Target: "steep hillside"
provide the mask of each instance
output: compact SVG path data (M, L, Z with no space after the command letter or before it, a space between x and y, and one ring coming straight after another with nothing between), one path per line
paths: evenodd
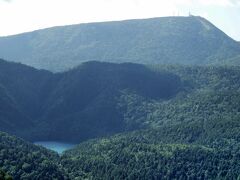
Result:
M32 129L34 124L33 120L41 114L41 108L42 102L47 97L48 89L45 84L51 76L51 73L44 71L40 71L30 67L23 65L15 63L10 63L0 59L0 115L1 113L0 120L1 124L0 129L1 130L9 132L23 136L24 132ZM47 88L46 90L43 88Z
M226 35L205 19L200 17L191 16L189 17L167 17L139 20L133 20L114 22L93 23L51 28L7 37L0 37L0 57L13 61L20 62L30 65L37 68L41 68L53 71L57 71L66 70L87 61L98 60L112 62L129 62L149 64L191 64L195 65L218 64L235 64L239 65L239 59L234 58L240 55L240 47L239 43L233 40Z
M155 72L142 65L132 64L127 63L123 64L117 64L93 62L86 63L68 72L55 74L44 71L40 71L26 66L3 61L0 68L5 69L1 72L3 77L0 81L5 90L0 95L5 101L1 108L1 116L0 121L4 126L1 127L2 130L25 138L29 140L58 140L79 142L91 138L109 135L142 127L142 123L132 122L125 121L123 112L119 110L119 98L124 91L135 94L145 99L166 100L175 96L178 92L182 91L182 83L179 77L167 72ZM16 79L10 77L14 77L12 69L17 67L15 74ZM12 108L5 109L7 105Z
M94 62L88 62L68 72L54 74L46 71L41 71L22 65L3 61L0 64L1 73L0 71L0 99L1 103L0 107L1 117L0 115L1 131L8 132L32 141L41 140L56 140L78 142L93 138L111 135L122 132L151 127L159 127L167 125L175 125L183 123L197 123L201 122L203 126L207 125L209 119L222 121L235 120L240 119L240 111L239 107L240 101L240 71L239 67L196 67L174 66L146 66L128 63L118 64ZM16 71L12 71L15 67Z
M82 142L79 146L64 153L62 158L50 151L4 133L0 133L0 168L4 171L3 175L9 174L16 179L55 179L113 179L136 179L140 178L152 179L239 179L240 169L240 107L240 68L228 66L181 66L143 65L128 63L117 64L98 62L87 62L69 71L55 74L47 71L42 71L23 65L0 60L0 129L12 133L32 141L41 140L58 140L70 142Z
M57 138L64 137L64 140L83 140L92 137L96 137L110 135L115 133L138 128L141 124L136 123L131 126L125 121L122 113L118 108L118 98L123 90L127 90L144 98L149 99L168 99L174 96L180 91L182 87L180 79L176 76L170 73L156 73L141 65L133 64L116 64L93 62L89 62L69 72L58 74L62 78L55 87L45 105L45 112L40 119L41 122L45 122L51 130L47 138Z
M0 84L4 87L7 92L15 102L19 106L21 106L24 113L30 113L28 114L31 118L37 115L39 111L39 108L37 108L47 95L44 90L46 84L53 75L53 74L47 71L34 69L34 68L26 66L21 64L15 63L10 63L0 59Z
M64 173L60 168L59 163L59 158L57 154L42 147L36 146L21 139L9 135L5 133L0 132L0 168L2 169L10 175L15 179L67 179L67 177ZM9 178L6 177L6 179L11 179Z
M223 88L224 84L227 82L225 78L225 82L221 81L219 91L227 94L216 94L205 92L206 96L200 93L196 95L177 100L180 102L176 104L171 102L164 103L154 111L150 107L154 107L153 103L134 110L139 113L144 110L150 112L147 116L140 116L147 122L155 122L153 127L148 129L124 134L119 134L109 138L91 140L87 142L82 143L72 150L66 151L62 157L62 164L71 177L76 177L90 179L109 179L113 178L124 179L137 179L137 178L152 179L239 179L240 169L240 108L239 110L240 97L238 91L232 94L230 90L226 92ZM238 90L240 83L233 80L224 69L225 75L234 85L238 84ZM216 79L218 73L215 72L210 79L214 76ZM131 110L129 114L135 114ZM201 69L201 73L206 72ZM233 78L234 77L233 72L231 72Z

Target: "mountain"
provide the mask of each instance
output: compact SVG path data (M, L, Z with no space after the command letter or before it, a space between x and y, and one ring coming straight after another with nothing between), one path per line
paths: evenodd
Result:
M16 137L7 134L0 131L0 166L3 170L9 174L15 179L68 179L68 176L64 174L64 171L60 168L58 155L54 152L48 150L42 147L34 145ZM1 178L1 174L4 174L6 179L10 180L10 177L9 177L0 171L0 180Z
M99 62L87 62L69 71L61 73L53 73L46 71L38 70L21 64L11 63L1 60L0 67L0 86L2 90L0 96L1 103L0 110L1 114L0 119L0 130L19 136L30 141L55 140L73 142L81 142L88 139L112 135L118 133L140 129L180 124L185 122L190 123L195 123L202 122L204 126L208 119L226 122L230 119L238 119L240 115L239 102L240 104L240 71L239 67L204 67L198 66L194 67L182 66L147 66L129 63L118 64Z
M6 173L16 179L132 179L144 178L153 179L239 179L240 169L240 120L240 66L191 66L169 65L142 65L130 63L123 63L119 64L102 62L87 62L69 71L58 73L53 73L43 70L38 70L25 65L0 60L0 125L1 130L21 137L25 140L0 132L0 173L6 177ZM65 152L60 156L53 152L26 141L50 140L80 143L76 148Z
M185 83L189 84L190 89L187 93L163 102L148 101L143 104L139 103L136 97L128 95L124 99L128 101L128 105L129 110L126 113L131 121L137 120L141 120L151 126L144 130L138 130L133 132L120 134L111 137L91 140L82 143L75 148L64 153L62 157L62 163L64 167L69 173L70 177L76 177L84 179L110 179L114 178L121 179L209 179L239 179L240 169L240 120L239 122L240 115L239 102L240 104L239 88L240 82L238 78L240 74L239 68L213 67L157 67L152 67L157 71L167 70L178 74Z
M120 21L118 22L107 22L83 24L51 28L17 35L0 38L0 57L5 59L30 65L37 68L53 71L63 71L76 66L83 62L99 60L104 61L121 63L122 62L128 62L148 64L174 64L197 65L207 65L212 64L216 65L223 64L239 65L239 61L240 49L240 44L229 37L204 18L195 16L188 17L165 17L149 19Z
M54 74L46 71L41 71L21 64L11 63L2 60L0 64L1 73L0 74L0 84L4 90L0 95L1 99L5 99L0 110L1 114L0 122L4 125L0 129L32 141L39 140L57 140L79 142L91 138L105 136L121 132L140 128L143 124L136 122L134 123L125 121L123 110L120 110L120 96L124 93L131 93L137 95L143 99L167 100L175 96L181 90L182 86L180 78L172 73L164 72L155 72L142 65L128 63L120 64L93 62L88 62L68 72Z
M43 101L45 96L48 97L44 93L44 87L47 87L43 84L48 80L51 73L44 71L40 71L30 67L23 65L15 63L10 63L0 59L0 110L1 116L0 120L1 124L0 129L1 130L22 136L25 131L28 131L33 128L33 121L38 115L40 113L41 101Z

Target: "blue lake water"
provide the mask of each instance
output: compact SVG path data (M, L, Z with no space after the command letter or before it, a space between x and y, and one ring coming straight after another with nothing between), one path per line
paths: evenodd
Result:
M71 144L62 142L48 141L38 141L40 142L35 142L34 144L43 146L44 147L48 149L50 149L54 151L55 151L60 154L64 151L72 148L76 145L75 144Z

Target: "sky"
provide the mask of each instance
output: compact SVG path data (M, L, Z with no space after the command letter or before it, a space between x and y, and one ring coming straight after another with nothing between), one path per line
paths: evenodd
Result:
M110 21L117 20L133 19L157 17L172 16L188 16L189 12L193 15L201 16L207 19L235 40L240 41L240 0L0 0L0 36L4 36L41 29L54 26L74 24L90 22Z

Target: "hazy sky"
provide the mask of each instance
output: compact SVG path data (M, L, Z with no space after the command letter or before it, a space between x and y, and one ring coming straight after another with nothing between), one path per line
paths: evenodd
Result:
M74 24L78 23L104 21L129 19L138 18L143 18L167 16L178 15L188 16L189 11L194 15L199 15L206 18L234 39L240 41L240 0L165 0L167 1L159 0L0 0L0 36L10 35L33 30L60 25Z

